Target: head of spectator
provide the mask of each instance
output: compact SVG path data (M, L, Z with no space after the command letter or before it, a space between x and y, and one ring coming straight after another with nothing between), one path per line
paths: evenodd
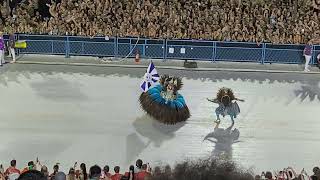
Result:
M100 178L101 174L101 168L97 165L95 165L91 167L89 171L89 177L90 179L94 179L98 180Z
M44 174L39 171L35 170L31 170L27 171L21 174L17 180L47 180L47 179L44 175Z
M49 175L49 172L47 167L46 166L42 166L41 169L41 173L43 173L45 177L47 177L48 179Z
M127 175L126 175L128 179L135 180L135 170L134 172L135 169L133 165L132 164L129 168L129 171Z
M271 172L267 171L265 175L265 178L268 180L272 180L273 178L273 176Z
M29 161L28 164L28 169L31 170L35 170L36 169L35 165L33 161Z
M142 169L143 161L140 159L139 158L136 162L137 171L140 171Z
M119 174L120 170L120 167L119 166L115 166L114 168L114 172L117 174Z
M12 168L13 166L15 169L16 165L16 160L11 160L10 164Z
M154 169L153 174L156 176L161 174L161 168L158 166L157 165Z
M74 168L70 168L69 171L68 176L68 180L75 180L76 175L75 174L75 169Z
M86 165L83 163L81 163L80 166L81 174L83 175L83 179L87 179L88 177L87 170L86 169Z
M142 170L145 171L147 171L148 166L146 165L148 164L143 164L142 166Z
M53 168L54 174L58 172L59 170L59 165L57 164L53 166Z
M66 180L66 176L64 172L57 172L55 175L55 180Z
M104 166L103 170L105 174L109 173L110 168L109 167L107 164L106 166Z

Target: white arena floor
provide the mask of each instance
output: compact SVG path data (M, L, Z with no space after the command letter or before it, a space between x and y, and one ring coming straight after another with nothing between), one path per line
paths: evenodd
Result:
M320 146L320 79L318 75L289 74L282 73L274 74L262 73L204 72L169 70L158 70L159 74L168 73L183 77L184 86L180 93L184 95L192 116L186 123L170 126L162 125L150 119L139 107L138 98L141 92L139 85L145 69L41 65L26 65L16 64L0 68L0 163L7 166L12 158L17 159L20 168L26 165L27 161L38 158L51 169L58 161L65 170L72 166L74 162L85 162L89 166L94 164L126 167L135 162L136 158L141 158L154 166L160 164L173 164L177 161L188 158L204 158L217 155L232 159L244 166L251 168L256 172L281 169L290 165L298 169L306 168L311 171L313 166L319 165L320 156L319 152ZM239 104L242 111L233 128L237 128L240 133L239 139L225 132L231 123L229 118L223 118L219 129L214 129L214 123L215 117L213 113L216 105L206 101L207 97L212 98L218 89L224 86L232 88L238 97L246 100Z

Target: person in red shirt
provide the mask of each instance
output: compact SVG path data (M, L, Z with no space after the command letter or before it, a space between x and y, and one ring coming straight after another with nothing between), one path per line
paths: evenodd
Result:
M148 168L147 164L143 164L142 167L142 171L137 173L137 180L143 180L147 177L151 176L151 174L152 173L148 172L147 168Z
M104 166L104 167L103 171L105 176L109 178L111 178L112 174L110 173L109 172L109 166L108 165Z
M5 174L7 177L12 174L20 174L20 170L16 168L16 160L12 160L10 163L11 166L10 167L6 169Z
M129 172L126 172L125 174L125 178L126 176L128 180L136 180L137 178L137 173L134 172L134 168L135 169L133 165L132 164L129 168Z
M31 162L28 162L28 166L21 171L21 174L23 174L23 173L28 171L31 170L35 170L35 165L33 161L29 161Z
M123 175L119 173L120 171L120 167L119 166L115 166L114 168L115 174L111 176L111 179L114 180L121 180L121 178Z

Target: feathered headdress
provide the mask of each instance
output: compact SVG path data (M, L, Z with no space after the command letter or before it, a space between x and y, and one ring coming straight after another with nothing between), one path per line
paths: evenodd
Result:
M175 88L175 91L177 91L181 89L183 85L181 78L167 75L164 75L160 77L160 84L165 87L169 86L168 85L168 84L172 84Z

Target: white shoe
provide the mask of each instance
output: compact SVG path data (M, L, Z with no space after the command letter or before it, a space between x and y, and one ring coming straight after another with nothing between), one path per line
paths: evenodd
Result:
M310 72L310 70L309 69L305 69L304 72Z

